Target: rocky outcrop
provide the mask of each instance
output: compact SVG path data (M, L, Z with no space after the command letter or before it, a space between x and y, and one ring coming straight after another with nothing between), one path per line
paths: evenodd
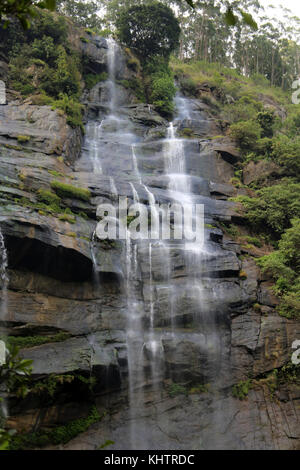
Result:
M79 375L96 378L96 407L109 412L102 421L64 447L68 449L94 449L107 440L114 441L109 449L127 449L130 423L134 420L141 446L146 442L150 449L206 449L210 448L259 449L291 449L299 447L299 390L288 379L274 390L268 387L268 376L289 362L292 341L300 337L298 322L280 317L276 311L277 302L268 280L262 278L253 258L241 256L241 249L236 241L223 236L220 223L230 223L236 215L236 205L227 199L236 191L230 183L239 152L228 138L210 138L220 132L212 118L208 118L198 100L190 100L191 118L181 123L181 130L188 128L193 131L184 141L186 168L194 201L205 205L205 250L201 264L192 259L188 266L181 246L171 246L167 257L161 244L152 242L150 275L149 244L137 243L135 255L137 267L132 287L135 291L135 305L128 303L124 281L126 274L126 247L124 243L91 242L97 221L96 208L102 202L116 203L116 193L133 201L137 194L139 201L149 206L149 190L157 202L169 202L179 196L170 196L169 179L165 173L164 149L167 123L152 107L135 101L131 93L118 83L119 114L115 120L102 124L102 117L107 114L106 85L101 82L83 96L87 115L90 119L82 145L80 135L66 124L65 117L50 108L12 102L1 108L0 123L0 225L5 237L9 259L8 315L1 322L13 336L43 336L48 342L21 350L24 357L33 359L33 379L35 383L52 376ZM148 325L153 314L154 337L159 338L164 364L154 378L163 386L151 389L151 338L144 341L145 379L137 385L143 390L146 406L136 408L136 417L128 407L128 347L126 335L128 315L137 311L143 324ZM79 415L86 413L87 404L64 391L58 404L30 395L23 403L12 398L10 422L19 430L61 424L61 419L75 419L70 407ZM90 191L88 201L66 194L60 197L59 208L41 204L38 190L52 191L53 180ZM106 70L107 48L104 39L93 37L79 46L88 58L91 71L98 73ZM244 401L233 395L231 387L249 379L252 385ZM130 73L121 59L117 77L124 79ZM264 169L245 170L244 175L250 181ZM96 156L101 158L101 171L94 171ZM68 335L61 341L54 341L58 332ZM274 170L265 168L266 177ZM101 124L103 135L97 134ZM95 148L96 138L101 143Z
M269 180L277 176L277 177L281 174L281 170L279 166L275 163L271 161L265 160L261 160L256 163L252 161L247 164L243 170L243 182L247 185L253 182L258 181L265 180Z

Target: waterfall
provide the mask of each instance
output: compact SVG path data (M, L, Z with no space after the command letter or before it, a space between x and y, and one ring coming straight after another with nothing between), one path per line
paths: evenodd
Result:
M109 78L108 83L110 94L110 98L109 107L112 115L114 113L116 106L116 58L117 46L116 42L112 39L108 37L107 42L108 49L107 50L107 58L108 74Z
M7 251L5 245L5 239L0 228L0 269L1 291L1 301L0 310L1 314L0 317L1 321L5 321L7 318L7 290L9 281L7 272L8 264L8 260Z
M128 372L122 379L128 383L128 448L133 449L155 448L155 431L143 427L141 416L146 416L150 409L151 417L156 413L155 399L159 400L165 391L164 380L178 381L178 376L168 369L167 361L176 363L177 345L189 341L199 347L207 362L214 361L219 352L220 338L216 332L215 318L208 305L210 292L203 277L207 254L211 249L210 244L192 243L187 240L160 240L160 213L159 202L170 204L175 202L193 205L199 196L193 192L192 178L187 169L186 150L190 140L178 137L178 132L183 122L195 114L186 98L177 96L175 100L178 110L175 120L168 125L166 138L151 142L142 140L140 129L135 128L128 116L128 110L120 105L121 90L116 84L121 50L114 40L107 39L107 57L108 79L102 86L108 93L100 98L102 107L109 110L107 114L103 113L100 124L98 119L89 121L87 127L86 144L81 164L86 165L84 158L92 164L93 173L107 179L112 201L117 201L118 189L136 204L140 204L144 199L151 216L151 227L148 240L131 238L129 228L123 246L122 256L124 305ZM158 174L163 173L163 186L151 184L151 175L147 174L147 184L143 183L147 166L138 162L140 156L147 158L153 155L160 160ZM91 250L96 288L99 281L99 268L97 261L97 238L95 230L91 240ZM185 305L190 309L190 320L194 329L191 334L185 326ZM195 222L195 213L189 213L189 227ZM146 155L142 154L145 143L147 147Z
M7 306L7 292L9 279L7 274L8 262L7 250L6 249L4 237L0 227L0 279L1 283L0 288L1 295L0 308L0 319L1 323L7 321L7 315L8 311ZM8 411L6 399L2 395L2 399L0 403L0 425L1 423L1 418L6 419L8 415ZM5 363L6 359L6 346L4 341L0 339L0 366ZM0 390L0 395L3 391L5 396L5 385L4 388ZM6 332L1 327L2 334Z

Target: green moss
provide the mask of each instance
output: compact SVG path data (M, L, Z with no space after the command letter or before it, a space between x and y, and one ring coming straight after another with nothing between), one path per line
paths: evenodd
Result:
M187 137L192 137L193 135L193 130L189 128L183 128L181 132L180 133L182 136Z
M32 336L9 336L5 339L8 344L17 346L21 348L28 348L48 343L64 341L70 337L70 334L61 332L54 335L44 336L38 336L40 335Z
M76 238L77 236L75 232L67 232L66 235L67 236L71 237Z
M37 193L38 200L48 205L54 204L58 206L59 207L61 202L61 198L58 195L51 191L43 189L39 189Z
M18 135L17 138L18 142L21 143L25 143L29 141L30 141L30 137L25 135Z
M202 384L194 386L189 389L189 394L193 394L208 393L210 390L210 384Z
M252 381L253 380L249 379L245 381L241 381L232 387L232 395L240 400L245 400L247 397L252 385Z
M188 393L188 391L186 387L180 384L176 383L173 383L169 385L167 389L169 396L173 398L174 397L178 395L187 395Z
M47 169L48 173L55 177L65 178L67 176L62 173L55 170L52 170L48 169L48 171Z
M81 188L57 181L53 180L55 181L51 181L51 187L58 195L59 196L63 198L72 198L79 199L85 201L89 201L91 196L91 194L89 190L84 188Z
M62 214L58 216L58 219L62 221L65 221L69 223L74 224L76 223L76 219L75 217L68 214ZM76 234L75 235L76 237Z

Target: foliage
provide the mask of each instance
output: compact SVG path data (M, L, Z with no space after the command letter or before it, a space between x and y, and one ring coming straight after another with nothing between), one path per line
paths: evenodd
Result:
M51 342L57 342L64 341L69 338L70 335L66 333L61 332L53 335L43 336L35 335L37 336L8 336L6 339L7 345L16 346L20 348L28 348Z
M295 135L294 139L282 134L272 140L272 151L271 156L274 161L284 168L284 171L286 175L299 177L300 171L300 137Z
M28 387L29 380L32 370L31 366L33 361L26 359L19 358L19 348L14 345L8 343L6 345L6 358L5 363L0 366L0 391L7 391L23 398L26 396L29 390ZM0 450L5 450L9 449L10 442L15 432L14 430L5 430L5 419L0 406ZM3 400L0 395L0 404Z
M79 126L83 129L82 118L82 107L79 101L81 90L81 66L80 57L72 48L67 39L68 27L65 18L41 11L35 18L30 29L26 34L19 31L17 25L10 24L6 30L0 27L0 38L2 42L2 46L9 58L9 70L8 81L11 88L21 93L25 97L30 96L33 104L44 105L50 105L55 109L62 109L67 116L67 123L74 127Z
M61 109L67 116L67 122L71 127L75 127L79 126L83 133L84 129L82 119L82 113L83 107L76 99L69 96L65 94L60 94L58 100L52 102L52 109Z
M180 384L176 383L171 383L168 388L168 392L169 396L173 398L178 395L187 395L188 391L186 387Z
M71 17L73 22L78 25L84 27L88 28L101 29L102 25L102 21L98 15L99 7L98 3L91 0L87 2L76 0L57 0L58 11L64 15Z
M233 200L242 203L246 210L244 215L250 226L254 228L258 231L272 234L277 239L290 225L290 220L294 217L299 217L300 211L300 184L292 182L283 179L280 183L270 187L266 187L261 189L257 192L255 197L243 196L239 196Z
M230 134L237 142L239 146L243 149L250 150L255 148L258 140L261 136L262 131L261 127L257 121L253 120L246 121L242 121L235 123L230 126Z
M179 42L180 29L178 21L175 17L173 11L167 6L157 2L144 5L136 5L122 11L121 12L116 24L120 41L136 52L143 63L151 56L161 56L168 58L173 50L177 49Z
M20 22L23 28L26 30L30 27L32 19L36 17L38 9L47 9L53 11L55 10L56 0L2 0L0 7L0 21L4 16L7 25L11 17L16 17Z
M232 387L232 395L240 400L244 400L247 399L248 394L250 389L251 389L252 383L251 379L247 379L249 380L241 381Z
M12 437L10 444L10 450L24 450L47 445L52 444L54 445L65 444L78 435L86 431L91 425L100 421L102 417L95 406L93 406L90 411L89 415L85 418L79 418L63 426L59 426L49 431L40 431L24 434L18 434Z
M5 384L5 386L10 393L14 393L18 396L24 397L28 392L28 378L30 377L32 369L31 367L32 361L28 359L23 359L19 357L19 349L16 345L7 345L6 361L0 368L0 384Z
M146 84L148 99L150 103L154 104L156 110L167 117L171 116L174 110L173 99L177 90L175 89L173 75L166 60L162 58L154 58L148 61L143 70L146 77Z
M58 195L59 196L63 198L71 198L80 199L84 201L89 201L91 196L91 194L89 190L84 188L80 188L69 184L64 183L54 180L55 181L51 181L51 187Z
M42 189L39 189L37 193L38 200L47 204L50 205L54 204L58 206L59 207L61 200L62 199L53 192L48 190Z
M279 308L279 313L283 316L290 318L300 318L300 219L296 218L291 221L292 226L286 230L278 244L278 249L270 254L262 257L257 261L263 272L269 273L275 280L275 292L281 296Z
M97 74L89 73L84 75L84 79L85 83L87 89L90 90L99 82L107 80L108 76L109 75L105 72L101 72L103 73Z
M262 137L266 137L268 138L273 136L273 129L275 122L275 120L274 111L266 109L264 109L257 114L257 120L262 129Z

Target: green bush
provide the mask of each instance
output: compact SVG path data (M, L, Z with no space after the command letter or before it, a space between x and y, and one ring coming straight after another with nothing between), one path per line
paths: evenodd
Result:
M242 121L235 123L230 126L230 134L237 142L241 149L247 150L256 149L258 139L260 139L262 131L260 124L254 120L249 120L247 121Z
M83 106L74 98L70 97L65 94L60 94L59 99L52 102L52 109L62 109L67 116L67 122L71 127L75 127L79 126L83 133L84 129L82 119Z
M275 292L281 296L281 301L278 309L280 314L289 318L300 318L300 218L292 220L290 228L286 230L278 244L278 249L270 254L262 257L257 262L263 271L268 273L275 279Z
M147 63L147 64L144 68L144 73L147 78L146 80L148 84L147 89L149 102L153 104L158 112L168 117L172 115L174 108L173 99L176 93L176 89L174 85L174 78L166 60L162 58L154 58Z
M63 198L72 198L79 199L85 201L89 201L91 196L91 194L89 190L84 188L79 188L75 186L57 181L53 180L55 181L51 181L51 187L58 195L59 196Z
M272 137L273 135L274 126L275 122L275 117L274 112L275 111L271 110L264 109L257 114L257 118L256 118L262 129L262 137Z
M278 239L285 229L289 228L291 218L300 216L300 183L293 183L288 180L282 180L282 182L276 185L270 187L266 187L259 190L256 197L243 196L239 196L233 200L243 203L246 210L244 215L250 226L261 232L269 233Z
M245 381L241 381L237 384L232 387L232 395L240 400L244 400L247 399L250 388L251 390L252 383L251 379L249 379Z
M280 135L273 139L272 144L272 159L277 163L284 168L286 174L290 176L295 176L299 178L300 172L300 137L298 136L291 138L284 135Z

